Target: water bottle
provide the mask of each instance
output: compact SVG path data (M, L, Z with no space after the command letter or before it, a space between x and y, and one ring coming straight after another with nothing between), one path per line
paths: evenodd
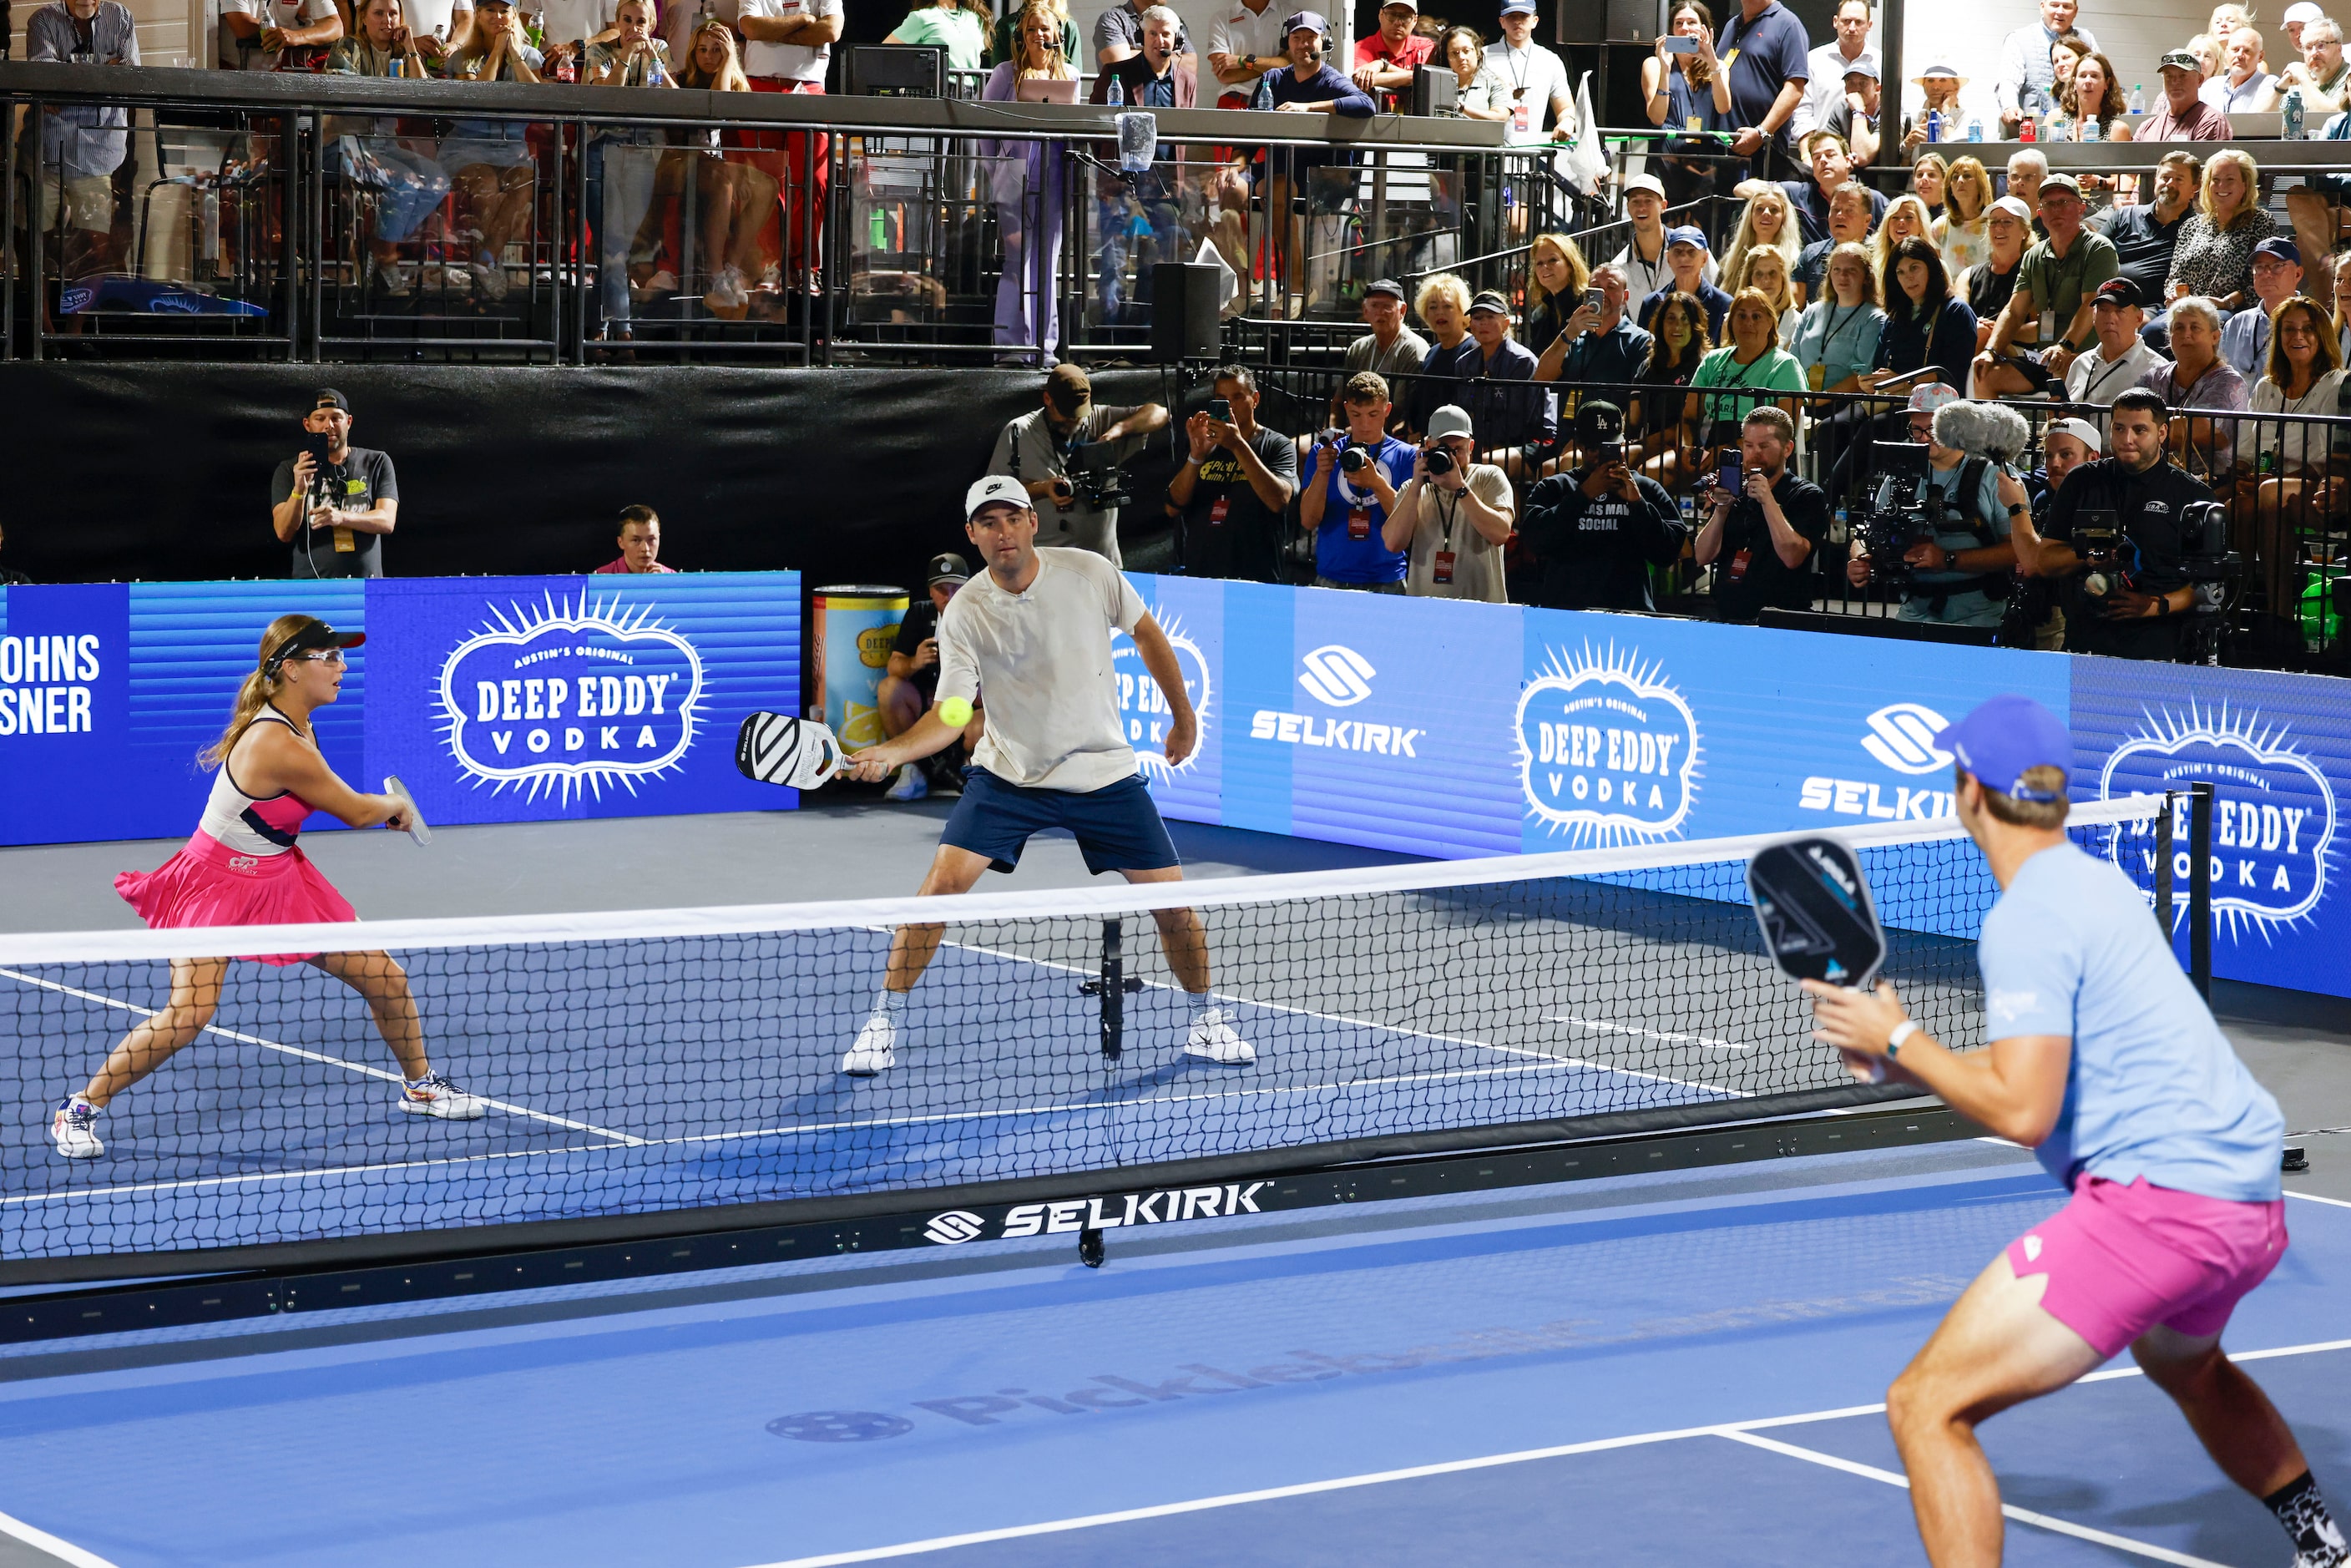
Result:
M2143 85L2134 83L2127 103L2128 112L2134 116L2144 116L2147 111Z
M2300 141L2304 139L2304 103L2299 86L2288 89L2283 101L2282 131L2283 141Z
M1929 143L1939 142L1942 139L1942 117L1939 110L1929 110L1927 119L1927 139Z
M645 81L646 85L656 88L664 86L665 82L665 75L659 56L649 56Z
M1125 99L1122 79L1114 75L1111 80L1106 97L1107 103L1113 107L1123 106Z
M1835 511L1829 537L1831 544L1844 545L1850 539L1850 531L1848 507L1840 505Z
M1679 507L1682 524L1695 533L1698 525L1696 498L1692 496L1685 493L1679 499Z
M1973 143L1981 143L1984 140L1984 129L1982 120L1980 117L1970 119L1967 129L1967 141Z
M2087 143L2094 143L2102 141L2102 131L2099 120L2095 114L2084 116L2081 122L2081 141Z

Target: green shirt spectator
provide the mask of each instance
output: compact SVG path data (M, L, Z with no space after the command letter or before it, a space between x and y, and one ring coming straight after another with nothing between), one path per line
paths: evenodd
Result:
M2038 241L2026 250L2020 265L2015 290L2032 295L2031 316L2016 340L2019 347L2040 346L2039 323L2053 313L2056 331L2061 334L2102 284L2120 274L2119 254L2113 243L2103 235L2084 228L2063 257L2056 255L2050 240Z
M984 11L967 8L955 0L945 0L940 4L915 9L883 40L889 44L940 47L946 50L947 68L953 72L980 73L988 46L989 15Z
M1709 351L1702 360L1689 384L1694 392L1708 389L1753 389L1750 391L1715 392L1703 399L1699 429L1706 432L1725 422L1735 428L1751 408L1779 393L1798 394L1807 390L1806 371L1794 354L1774 346L1746 364L1738 362L1739 347L1735 344Z

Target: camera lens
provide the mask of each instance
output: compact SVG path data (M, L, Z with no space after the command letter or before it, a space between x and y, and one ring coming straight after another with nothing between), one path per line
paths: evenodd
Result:
M1341 455L1341 465L1344 471L1351 475L1362 473L1371 465L1372 456L1368 450L1360 446L1350 445Z
M1440 447L1430 450L1426 456L1426 466L1427 473L1433 476L1452 472L1456 465L1455 459L1447 450Z

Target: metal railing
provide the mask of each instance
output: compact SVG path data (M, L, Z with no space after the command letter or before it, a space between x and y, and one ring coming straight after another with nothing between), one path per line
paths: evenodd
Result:
M924 363L1051 353L1138 357L1149 338L1153 262L1220 264L1226 319L1250 318L1279 335L1296 323L1353 319L1365 281L1466 267L1474 287L1517 287L1527 236L1573 221L1546 148L1506 149L1493 123L1381 116L1361 122L1214 109L1157 112L1158 158L1132 174L1114 168L1114 111L1079 106L0 64L0 96L37 127L57 109L120 107L132 121L129 154L101 176L12 142L5 167L12 259L3 281L8 357L185 352L288 360L475 358L582 364L622 356L828 363L918 357Z

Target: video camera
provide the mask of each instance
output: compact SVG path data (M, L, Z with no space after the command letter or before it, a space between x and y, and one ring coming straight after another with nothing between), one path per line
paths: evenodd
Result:
M1088 511L1109 512L1133 504L1134 498L1111 443L1097 442L1077 445L1071 450L1066 480L1055 486L1057 497L1065 500L1072 497Z
M1918 543L1933 540L1944 531L1949 517L1942 494L1933 486L1928 447L1914 441L1873 442L1871 504L1862 518L1862 535L1875 580L1907 591L1913 577L1907 553Z
M2080 589L2085 597L2102 602L2119 591L2142 591L2140 580L2148 567L2139 545L2124 530L2118 515L2113 510L2085 508L2077 514L2070 542L2081 565ZM2198 612L2218 610L2241 569L2240 558L2229 549L2227 507L2217 500L2189 503L2179 509L2179 557L2170 564L2188 582L2199 588Z

